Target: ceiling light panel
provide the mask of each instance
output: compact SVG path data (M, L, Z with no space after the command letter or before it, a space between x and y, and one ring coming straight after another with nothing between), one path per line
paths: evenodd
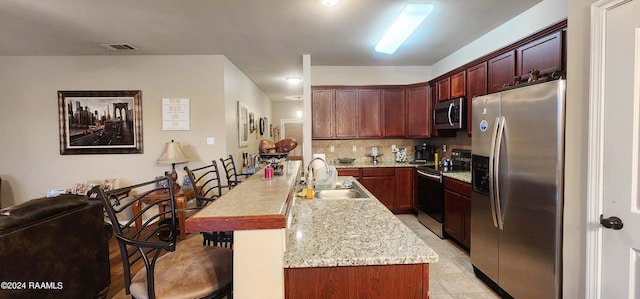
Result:
M286 80L291 84L297 84L301 83L302 79L301 77L287 77Z
M319 2L326 6L333 6L340 0L319 0Z
M406 5L400 14L376 46L375 51L380 53L389 54L393 54L425 19L426 19L433 10L433 4L427 3L419 3L411 2L406 4Z

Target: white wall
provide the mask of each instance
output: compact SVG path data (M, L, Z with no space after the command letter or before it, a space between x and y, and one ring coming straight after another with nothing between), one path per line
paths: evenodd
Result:
M280 126L280 119L298 119L296 111L303 111L303 101L288 101L286 102L272 102L272 118L273 116L272 122L274 126Z
M590 6L596 0L568 0L567 63L567 79L565 161L565 198L563 260L563 283L564 289L563 298L585 298L585 284L586 234L587 225L586 220L587 165L588 161L587 152L588 136L590 51Z
M431 71L431 67L427 66L311 66L311 85L315 86L324 85L400 85L425 82L432 78Z
M536 5L481 37L456 51L433 65L432 66L433 78L443 74L475 59L490 53L506 46L542 29L567 18L567 0L544 0Z
M222 56L55 56L51 57L9 56L0 57L0 87L2 91L0 115L0 130L2 154L0 158L0 175L3 180L1 205L4 207L45 195L49 188L71 188L76 182L117 177L121 186L150 179L170 169L168 165L157 165L155 161L161 153L164 143L173 139L182 143L191 160L186 166L199 166L226 155L237 143L227 145L227 134L231 133L224 125L224 119L235 121L235 112L230 115L225 109L225 96L243 93L234 89L256 89L252 82L235 72L230 75L236 83L231 85L226 82L225 71L230 68L228 60ZM59 148L57 90L142 90L143 154L75 155L60 155ZM161 120L161 101L163 97L175 98L184 97L190 98L191 131L162 131ZM255 93L243 94L250 102L250 108L259 115L270 114L270 106L254 103ZM206 137L215 137L216 145L206 145ZM182 177L185 163L176 166Z
M262 138L259 134L259 118L265 116L271 118L271 102L269 98L233 64L229 60L225 58L224 71L225 108L227 117L225 124L227 135L227 152L224 156L233 155L236 162L236 168L240 170L242 159L242 152L253 153L258 154L258 144ZM254 114L255 125L256 130L248 135L249 146L239 147L238 144L237 101L247 106L249 112Z

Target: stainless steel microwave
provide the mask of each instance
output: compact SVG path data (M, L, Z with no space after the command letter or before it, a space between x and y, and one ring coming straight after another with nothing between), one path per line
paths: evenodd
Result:
M446 129L462 129L466 127L466 104L465 106L466 99L463 97L436 103L433 109L433 119L435 129L441 130Z

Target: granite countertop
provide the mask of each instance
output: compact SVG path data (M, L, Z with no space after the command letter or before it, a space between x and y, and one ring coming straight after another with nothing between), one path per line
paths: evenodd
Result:
M356 161L352 163L344 163L332 162L328 165L334 166L338 169L359 168L389 167L408 167L417 168L423 166L428 166L433 167L435 162L429 162L424 164L420 164L400 163L394 161L392 162L379 162L375 164L369 161L363 162ZM454 179L462 181L467 183L471 183L471 174L470 170L465 172L443 172L443 176Z
M470 183L471 183L472 179L472 176L470 171L465 171L463 172L443 172L443 176L449 178L455 179L463 182Z
M394 215L357 181L352 177L338 177L339 180L351 180L369 195L370 199L318 199L308 200L296 197L290 212L290 220L287 231L287 243L284 258L284 268L350 266L429 263L438 262L438 255L421 239Z

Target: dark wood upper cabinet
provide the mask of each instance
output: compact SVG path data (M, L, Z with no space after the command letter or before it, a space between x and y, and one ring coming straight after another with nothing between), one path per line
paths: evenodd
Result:
M431 92L429 86L425 84L426 85L408 88L406 92L407 128L407 137L430 137L431 135L432 120L431 97Z
M405 88L395 88L393 89L382 89L383 112L384 116L383 122L384 124L384 131L383 133L384 137L406 137L406 111Z
M357 137L357 118L358 120L356 101L356 93L355 89L346 90L340 89L335 89L335 137L340 138L353 138Z
M523 80L527 79L531 70L538 70L541 76L543 74L549 74L555 71L562 71L562 53L563 49L562 32L558 31L544 37L531 42L517 48L516 51L517 62L516 67L516 76L521 76Z
M472 105L473 97L479 96L487 94L487 62L483 62L468 68L466 72L467 74L467 126L468 136L471 136L472 132Z
M334 89L314 89L312 92L312 137L316 139L329 139L334 137L334 111Z
M470 99L477 96L486 95L487 93L487 62L483 62L479 64L468 68L467 71L467 95Z
M381 89L358 89L357 103L358 115L358 137L382 137L382 108Z
M464 70L455 74L450 77L450 83L451 85L450 90L450 94L451 98L457 98L465 96L466 92L466 73Z
M434 88L432 85L431 92L432 97L431 100L431 106L432 108L429 113L431 114L430 118L431 126L431 137L438 137L438 131L433 124L433 108L437 103L438 101L436 96L437 94L437 88Z
M436 86L436 100L438 101L442 101L447 100L451 98L450 93L450 77L447 77L437 81Z
M515 50L513 51L509 51L489 60L488 63L488 93L494 93L499 91L502 87L514 84L515 66Z

